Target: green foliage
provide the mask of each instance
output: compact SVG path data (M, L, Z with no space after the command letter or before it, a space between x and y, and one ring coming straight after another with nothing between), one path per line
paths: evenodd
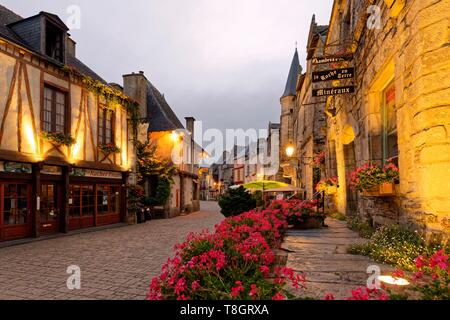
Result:
M236 189L229 189L220 197L219 201L219 205L221 208L221 213L227 217L232 216L236 216L243 213L256 208L257 203L253 196L241 186Z
M114 144L110 143L111 144L103 144L99 146L99 149L106 155L114 154L122 152L121 151L121 149Z
M149 197L145 201L147 205L152 206L164 205L168 201L171 191L171 186L173 183L173 176L175 173L176 169L172 164L167 161L156 158L156 145L149 141L145 144L138 142L136 143L136 147L138 170L138 183L143 184L146 180L146 179L154 177L155 184L153 185L155 188Z
M330 214L330 217L337 220L342 221L347 221L347 217L346 215L339 212L335 212L335 213Z
M47 141L52 142L58 145L70 146L76 143L76 140L69 135L68 135L64 133L58 133L42 131L41 136L42 138Z
M375 232L366 244L359 245L355 245L349 248L349 253L354 254L359 254L371 257L373 259L379 262L396 266L406 271L413 271L415 267L414 259L421 255L429 255L437 249L433 246L427 246L423 238L417 234L403 229L395 225L396 226L382 227Z
M143 188L139 186L128 186L128 194L127 198L128 204L128 211L133 212L133 213L137 212L143 208L144 197L145 193Z
M81 73L76 69L72 67L66 65L62 69L70 76L78 78L82 83L88 90L97 94L104 97L107 102L107 108L109 108L109 103L116 103L122 105L127 111L129 117L128 120L131 125L133 138L135 138L137 134L137 128L139 121L139 104L135 101L127 96L122 92L109 85L107 85L97 80L92 79L92 78Z
M369 222L365 221L358 217L346 217L347 224L348 228L354 231L359 233L360 236L367 239L371 238L375 231L375 230L371 225Z
M149 206L158 206L166 204L170 196L171 192L171 182L168 178L163 176L159 176L156 180L156 187L154 191L150 196L145 199L145 204Z
M253 193L253 198L255 199L256 203L256 207L263 207L264 205L263 192L261 191L257 191Z

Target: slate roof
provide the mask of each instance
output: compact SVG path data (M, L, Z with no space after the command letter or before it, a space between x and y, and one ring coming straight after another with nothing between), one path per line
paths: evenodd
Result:
M296 91L297 79L298 75L301 71L298 52L295 48L295 53L292 61L286 85L285 90L281 98L287 97L290 96L294 96L296 95Z
M155 86L149 81L147 81L148 88L147 105L147 113L149 116L149 127L148 132L152 132L171 131L179 129L184 129L183 125L180 121L167 102L163 94L161 94Z
M16 43L20 44L21 40L11 29L6 26L7 25L22 20L23 18L13 12L0 4L0 36L1 36Z
M30 17L25 19L15 13L4 6L0 5L0 36L6 39L31 51L37 55L44 58L46 57L40 53L36 51L36 49L31 47L22 39L14 33L12 29L7 26L11 25L21 21L30 19L37 16ZM91 69L78 59L72 56L66 56L66 64L71 67L76 69L82 74L88 76L105 84L108 83L103 79ZM61 20L58 16L47 12L40 12L39 15L44 15L63 29L67 30L67 27ZM52 59L47 59L53 63L56 62Z

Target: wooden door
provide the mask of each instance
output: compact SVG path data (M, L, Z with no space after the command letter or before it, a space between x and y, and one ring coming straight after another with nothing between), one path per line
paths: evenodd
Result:
M72 184L70 186L69 211L69 230L74 230L91 227L95 226L95 200L94 185Z
M40 232L43 234L53 234L59 232L59 224L61 218L62 198L61 186L56 183L45 183L45 182L41 184L41 191L40 214Z
M31 184L23 183L2 183L0 186L0 240L13 240L25 238L32 236L31 198L32 188Z
M121 220L120 215L120 201L121 197L120 192L120 185L96 185L96 225L100 226L104 225L120 223Z

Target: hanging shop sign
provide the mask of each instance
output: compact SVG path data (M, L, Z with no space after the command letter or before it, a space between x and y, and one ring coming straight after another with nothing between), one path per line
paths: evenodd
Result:
M0 172L11 173L30 173L32 172L32 168L31 164L19 163L14 162L0 161Z
M327 88L319 89L314 89L312 93L313 97L333 96L336 95L350 94L355 92L355 86L346 86L344 87Z
M326 64L342 62L348 62L353 60L353 55L334 55L332 56L328 56L316 57L312 59L312 64L315 65Z
M315 82L319 82L335 80L341 80L354 78L355 74L355 68L340 68L342 69L329 70L317 72L313 72L312 75L312 81Z
M123 177L122 176L121 172L104 171L88 169L77 168L73 168L71 171L70 175L72 176L79 177L84 177L101 178L116 179L120 179Z

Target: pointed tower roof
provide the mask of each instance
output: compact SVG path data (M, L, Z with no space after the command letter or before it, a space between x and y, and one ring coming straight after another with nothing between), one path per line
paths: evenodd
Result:
M280 98L283 98L289 96L295 96L296 94L296 87L298 75L301 71L301 67L300 65L298 52L296 47L295 52L290 69L287 81L285 90L283 96Z

